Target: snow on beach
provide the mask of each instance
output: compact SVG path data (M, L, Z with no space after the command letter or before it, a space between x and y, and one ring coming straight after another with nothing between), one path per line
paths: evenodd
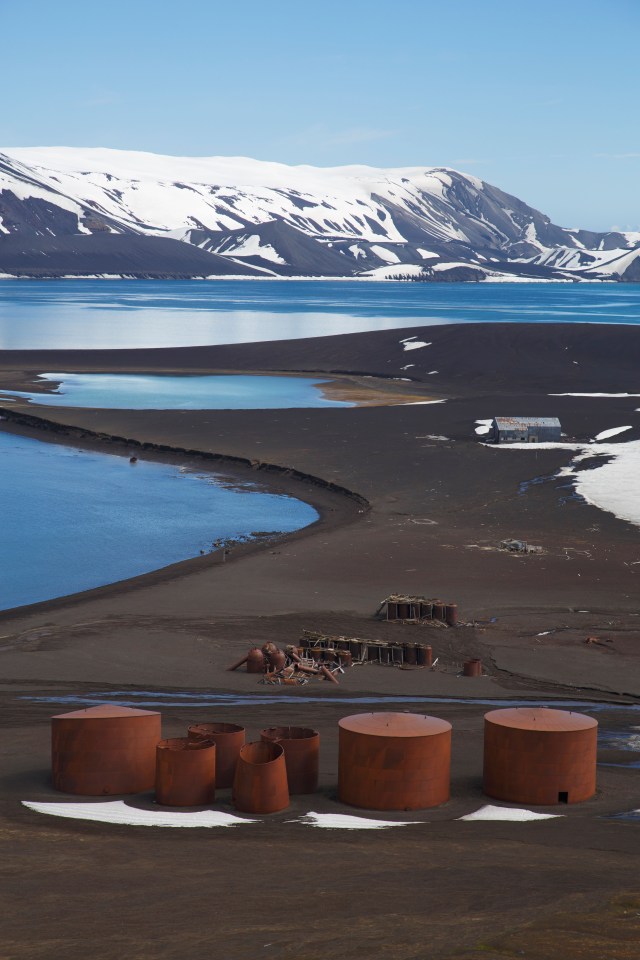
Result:
M640 527L640 498L637 493L640 488L640 440L615 443L601 442L631 428L627 427L616 427L601 432L589 443L569 443L558 442L486 444L487 449L502 450L559 450L576 451L570 464L559 471L556 476L572 478L577 492L590 504ZM584 462L597 457L608 457L608 462L583 470Z
M238 825L259 822L251 819L240 818L230 814L213 810L179 812L175 811L141 809L130 806L121 800L115 801L80 803L22 801L23 806L36 812L61 817L124 825L172 828L195 828L232 827Z
M310 812L298 819L290 822L307 824L324 829L371 830L378 830L407 825L414 821L387 821L342 814L321 814L314 812Z
M399 341L403 346L404 351L409 351L433 345L432 342L426 342L417 340L415 336Z
M498 821L521 822L552 819L560 817L563 815L540 813L525 809L519 808L501 807L493 805L486 805L475 812L459 818L462 821Z

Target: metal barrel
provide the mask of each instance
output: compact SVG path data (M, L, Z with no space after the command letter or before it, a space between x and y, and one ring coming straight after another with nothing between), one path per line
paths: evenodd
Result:
M457 605L453 603L445 605L445 616L446 622L449 626L453 627L457 626L458 618L458 612Z
M417 643L406 643L403 645L404 653L404 662L410 665L415 665L418 663L417 654Z
M420 606L420 618L425 620L427 619L431 619L433 615L433 604L430 602L421 601Z
M290 726L265 728L261 732L262 741L279 743L283 748L284 752L289 792L292 795L313 793L317 790L319 773L319 756L320 736L318 732L310 728Z
M398 617L398 606L396 602L392 601L387 601L387 620L396 620Z
M401 620L409 619L410 611L410 603L397 603L397 618Z
M195 740L183 737L161 740L156 748L156 802L163 805L180 807L206 805L215 801L216 744L212 742Z
M463 675L467 677L477 677L482 676L482 663L480 659L474 658L464 662L463 667Z
M277 672L281 670L285 667L286 663L286 654L282 651L278 650L271 654L270 663L270 667L272 671Z
M439 601L435 601L433 604L433 611L432 615L434 620L445 621L445 614L446 606L443 602Z
M216 744L216 766L215 783L218 788L227 788L232 786L239 753L245 742L245 728L236 724L220 722L221 723L207 723L192 725L188 727L188 737L193 740L204 741Z
M420 666L432 666L432 647L424 644L417 644L417 664Z
M363 645L361 640L354 638L349 641L349 649L354 660L358 660L362 659L362 649Z
M54 788L66 793L93 796L133 794L153 789L155 782L156 746L161 738L161 714L154 712L106 704L53 717L51 721L52 779Z
M233 784L233 803L237 810L248 813L265 814L281 811L289 805L289 794L284 750L281 744L273 742L258 741L246 744L240 751Z

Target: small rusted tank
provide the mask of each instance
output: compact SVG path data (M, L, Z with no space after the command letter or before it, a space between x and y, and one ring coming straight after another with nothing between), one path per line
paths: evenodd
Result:
M265 657L262 650L258 646L250 649L247 656L246 665L247 673L260 674L265 671Z
M451 627L456 627L458 622L458 612L457 605L453 603L445 604L445 619L447 624Z
M132 794L152 789L155 783L156 746L161 738L161 717L159 713L113 705L101 705L52 717L51 723L52 745L52 779L54 788L66 793L93 796Z
M402 602L397 604L397 618L401 620L409 619L410 614L410 607L409 603Z
M446 721L433 717L408 713L370 713L350 716L339 721L339 774L338 793L341 801L354 806L374 810L412 810L436 806L449 799L450 783L451 725Z
M396 602L388 600L387 603L387 620L392 621L398 619L398 606Z
M432 618L436 620L443 621L445 620L446 612L446 605L441 601L434 601L432 608Z
M290 726L265 728L261 732L261 739L266 742L275 742L280 744L284 751L289 791L290 795L314 793L317 789L319 772L319 755L320 737L318 732L310 728Z
M273 655L278 652L278 648L276 644L270 641L264 644L261 649L264 656L269 662Z
M484 750L484 792L490 797L509 802L538 805L554 805L560 803L576 803L592 798L596 789L597 720L583 714L549 708L525 707L494 710L485 715Z
M431 667L433 655L431 645L418 644L417 647L417 662L419 666L424 666Z
M285 667L286 663L286 656L284 652L280 650L278 650L271 654L270 663L270 670L276 672L281 670Z
M215 801L215 781L216 745L212 742L181 737L161 740L156 749L156 802L163 805L180 807L206 805Z
M481 659L475 658L463 662L463 676L468 677L481 677L483 673Z
M233 786L233 804L240 811L249 813L266 814L281 811L289 805L289 794L284 750L281 744L273 742L257 741L243 745L238 759Z
M406 643L403 645L404 655L404 663L411 665L416 665L418 661L417 644L413 643Z
M431 619L433 614L433 604L430 602L420 602L420 615L421 619Z
M204 741L216 744L216 765L215 782L217 788L227 788L232 786L239 754L241 749L245 743L245 728L236 724L221 722L217 723L206 723L193 725L188 728L188 737L193 740Z

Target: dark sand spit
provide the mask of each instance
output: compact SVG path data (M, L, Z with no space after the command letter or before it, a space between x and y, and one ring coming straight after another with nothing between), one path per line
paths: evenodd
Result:
M407 708L446 717L454 726L452 801L436 811L396 818L430 822L385 832L328 832L286 822L309 810L350 812L336 802L337 719L360 708L340 701L357 695L501 699L574 699L610 703L597 715L604 729L625 731L640 723L640 602L640 529L576 499L554 473L571 459L565 450L494 452L478 443L473 422L496 415L558 415L568 436L583 441L612 426L636 424L623 439L640 439L640 398L551 397L560 392L640 392L640 327L485 324L429 327L287 342L148 351L6 352L0 355L0 388L24 389L40 371L312 372L388 393L392 404L405 392L446 403L333 409L250 411L123 411L66 409L5 402L5 427L59 442L104 446L143 456L191 459L200 453L314 503L322 522L278 543L235 548L224 565L216 554L108 588L0 614L0 723L3 729L0 829L9 908L0 924L7 957L145 957L304 958L589 958L637 957L639 826L607 817L640 806L637 769L601 766L597 797L588 803L559 810L565 818L530 824L454 822L481 805L482 704L407 702ZM296 723L319 728L322 735L321 795L296 799L290 810L245 830L179 831L111 826L46 818L20 808L19 800L58 800L48 782L48 718L67 707L22 698L76 696L115 691L244 695L238 704L163 708L166 736L178 735L192 722L222 719L246 723L253 736L265 725ZM348 671L338 688L319 683L296 689L258 687L253 676L224 670L253 643L294 643L303 627L381 638L429 641L443 669L437 672L365 666ZM465 625L456 630L383 623L371 618L383 597L396 590L457 601ZM493 549L505 537L520 537L545 548L540 556L519 557ZM481 656L488 675L475 681L458 676L464 658ZM615 763L634 758L608 746L599 759ZM405 351L400 341L408 338L431 345Z

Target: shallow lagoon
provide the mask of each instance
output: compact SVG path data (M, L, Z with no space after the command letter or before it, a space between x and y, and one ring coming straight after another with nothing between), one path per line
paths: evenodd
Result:
M79 349L168 347L290 339L434 324L492 321L509 322L557 322L640 323L640 283L404 283L361 281L305 281L55 280L1 280L0 285L0 349Z
M253 531L290 532L313 523L319 516L313 507L292 497L269 494L256 484L235 482L217 474L147 461L130 464L127 457L84 451L0 432L0 454L3 466L0 476L0 499L4 508L0 541L0 609L41 601L133 577L211 550L213 541L247 536Z
M271 409L325 407L349 407L355 404L325 398L320 388L325 381L297 377L238 375L194 376L46 373L41 375L41 379L61 383L54 393L29 393L14 391L2 391L2 395L22 397L45 406L85 407L108 409Z

